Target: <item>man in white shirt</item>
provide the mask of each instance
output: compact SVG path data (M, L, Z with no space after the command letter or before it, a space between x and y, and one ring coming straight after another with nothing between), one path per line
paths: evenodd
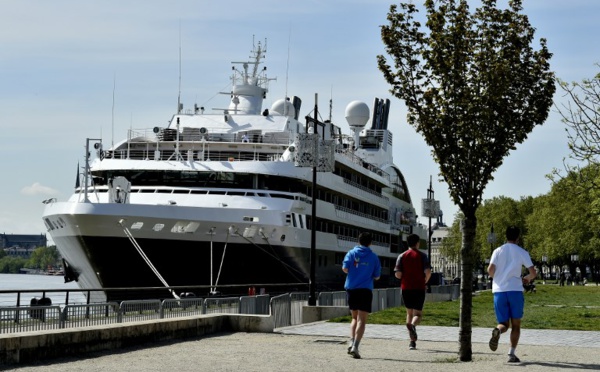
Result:
M509 363L520 362L519 358L514 354L520 337L521 321L524 310L524 284L528 284L536 278L537 273L528 252L518 245L521 230L514 226L509 226L506 231L507 243L495 249L492 255L488 269L489 277L493 278L492 289L494 297L494 307L498 325L492 330L492 336L488 345L493 352L497 349L500 335L508 330L510 321L511 332L510 336ZM521 277L523 265L530 271L526 276Z

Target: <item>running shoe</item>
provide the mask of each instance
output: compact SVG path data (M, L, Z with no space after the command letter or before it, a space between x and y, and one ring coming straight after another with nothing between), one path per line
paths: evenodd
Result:
M516 355L512 354L507 355L509 356L508 363L520 363L520 360Z
M417 333L416 330L416 326L412 324L407 324L407 326L409 333L411 341L417 341L418 339Z
M409 345L409 350L416 350L416 343L415 341L411 341Z
M500 333L500 329L496 328L494 328L492 332L492 336L489 342L489 346L492 351L496 351L498 347L499 340L501 332Z
M361 357L359 353L358 348L353 348L355 347L351 348L351 349L349 353L354 359L361 359Z

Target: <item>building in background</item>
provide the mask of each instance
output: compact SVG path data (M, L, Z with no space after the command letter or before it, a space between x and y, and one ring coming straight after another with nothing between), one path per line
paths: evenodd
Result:
M7 254L9 256L29 258L34 250L39 247L43 247L47 246L47 238L45 234L34 235L22 234L0 234L0 249L3 249Z
M460 276L460 261L452 259L441 254L441 249L443 241L449 235L450 229L443 221L443 214L441 210L436 222L432 227L431 244L431 255L430 260L432 268L432 272L442 273L443 277L447 283Z

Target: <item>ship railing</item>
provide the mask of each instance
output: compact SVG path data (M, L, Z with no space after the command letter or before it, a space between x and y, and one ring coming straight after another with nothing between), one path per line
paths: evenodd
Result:
M351 149L338 147L336 149L336 153L341 155L346 158L351 162L360 166L390 181L391 179L390 174L373 164L364 161L364 159L356 155Z
M355 222L366 223L377 222L381 223L388 224L388 220L371 215L356 211L352 209L345 207L336 205L335 208L337 216L347 218L353 216L363 218L359 220L354 218Z
M380 194L375 191L361 185L345 178L343 180L346 187L349 186L353 187L362 191L370 196L374 196L377 197L378 201L387 204L389 203L389 198Z
M253 148L241 149L233 152L231 148L226 151L214 151L208 145L203 149L197 147L193 149L180 149L178 156L176 150L162 150L158 153L151 149L139 150L130 150L124 149L116 151L107 152L106 158L121 160L143 160L172 161L176 160L183 161L275 161L280 161L285 149L272 149L268 152L263 152Z
M259 129L242 130L237 132L231 132L231 127L213 128L204 131L200 128L183 127L178 134L177 129L171 128L160 128L159 133L154 133L154 129L130 129L128 132L128 144L153 144L166 142L171 143L179 141L182 144L189 142L207 143L214 142L222 142L246 144L271 144L288 145L292 143L293 139L290 132L272 131L263 131Z

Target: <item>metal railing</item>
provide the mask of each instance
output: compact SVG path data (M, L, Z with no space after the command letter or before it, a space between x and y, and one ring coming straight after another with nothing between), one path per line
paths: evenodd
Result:
M273 319L276 328L300 324L302 323L302 307L308 305L309 292L293 292L272 297L268 295L208 298L190 298L155 300L127 300L120 303L114 302L66 305L62 308L58 306L36 306L0 307L0 334L95 326L109 324L210 314L245 314L270 315ZM375 289L373 293L372 312L402 305L401 292L400 288L390 288L386 289ZM460 290L458 285L432 287L432 293L427 294L426 301L447 301L457 299L460 295ZM318 306L347 306L346 291L322 292L318 294L317 302Z

